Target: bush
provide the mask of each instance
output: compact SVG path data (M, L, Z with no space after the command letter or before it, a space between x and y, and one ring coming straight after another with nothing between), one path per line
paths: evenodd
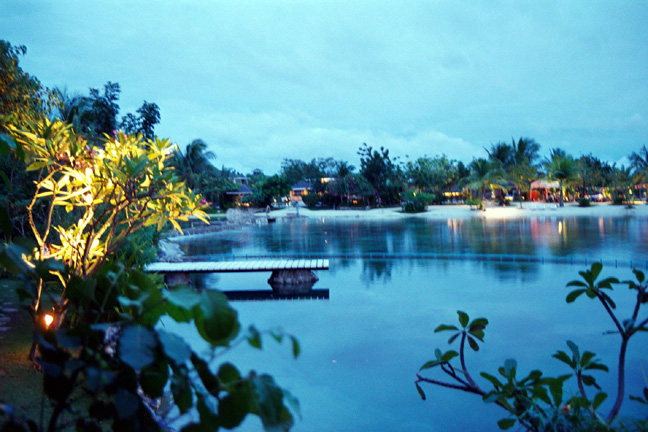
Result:
M421 192L417 193L413 192L406 192L402 197L401 205L404 213L415 213L422 212L426 211L426 207L433 201L435 195Z
M610 369L591 351L582 350L570 339L566 343L569 350L559 350L551 356L572 371L556 377L547 376L540 370L533 370L525 378L520 374L516 360L508 359L494 373L482 372L478 375L485 380L480 385L466 367L465 358L469 348L475 352L479 351L479 344L484 342L485 330L489 323L487 318L476 318L471 321L469 315L463 311L457 310L459 324L440 324L433 332L453 332L447 343L458 343L459 350L443 351L435 348L433 359L423 364L416 375L415 387L421 398L426 399L422 384L428 384L455 389L481 396L482 401L504 408L508 415L497 422L500 429L509 429L517 423L520 430L535 431L588 431L647 430L648 419L635 419L617 426L615 422L626 397L626 351L630 338L648 330L648 318L640 314L640 308L648 301L648 287L645 273L633 268L635 279L622 282L613 277L599 279L603 266L599 263L593 263L590 269L578 272L582 279L569 282L566 286L573 290L566 296L566 303L573 303L577 298L593 300L603 306L616 328L618 337L620 352L617 365ZM592 373L598 371L607 372L617 369L616 395L610 398L614 403L606 416L601 412L603 402L608 396L597 383ZM615 285L626 285L635 301L634 306L629 308L630 319L623 319L618 314L615 302L604 290L612 294ZM648 406L648 387L644 387L640 395L629 395L630 402ZM577 390L569 390L565 384L570 377L575 377ZM591 387L587 393L585 387Z
M585 198L581 198L578 202L579 207L587 207L591 206L591 202L590 199Z
M483 201L481 199L477 198L469 198L464 201L467 206L468 204L471 208L474 207L481 210L484 209Z
M614 197L613 202L614 205L623 205L625 200L625 198L623 195L619 195Z
M302 202L309 208L314 208L319 201L319 195L312 193L313 194L309 194L302 196Z

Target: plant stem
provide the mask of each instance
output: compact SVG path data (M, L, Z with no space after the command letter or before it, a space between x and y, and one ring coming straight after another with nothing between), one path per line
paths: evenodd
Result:
M463 372L466 379L471 386L483 393L483 391L479 386L472 378L467 369L465 362L465 357L464 353L465 345L465 341L467 336L465 330L462 334L462 337L460 347L460 360Z
M625 361L627 345L630 337L623 335L623 337L620 349L618 368L618 385L617 396L614 404L611 410L606 419L606 422L609 424L615 419L618 413L623 402L625 387Z

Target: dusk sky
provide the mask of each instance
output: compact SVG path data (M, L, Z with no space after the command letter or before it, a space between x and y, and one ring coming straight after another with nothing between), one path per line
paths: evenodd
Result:
M277 173L284 158L334 157L359 166L358 149L364 142L376 148L383 146L404 160L441 154L466 162L485 155L484 146L525 136L540 142L543 157L557 146L576 156L590 153L606 161L627 164L627 155L648 144L648 1L280 1L103 1L53 1L1 0L0 5L0 38L29 49L20 66L49 87L67 88L68 93L88 94L88 87L101 88L108 80L121 84L120 116L136 110L144 100L159 104L162 122L155 129L159 136L168 137L182 146L201 137L218 157L212 162L247 173L258 167L268 174Z

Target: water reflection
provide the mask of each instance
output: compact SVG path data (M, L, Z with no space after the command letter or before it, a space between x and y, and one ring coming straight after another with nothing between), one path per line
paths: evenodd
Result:
M311 300L237 303L241 322L263 328L282 328L298 337L304 350L298 361L288 361L284 349L234 350L228 358L245 370L263 365L262 370L279 378L281 384L299 397L304 416L294 430L313 432L336 430L370 431L379 430L495 430L502 413L464 393L427 388L429 403L422 403L412 383L416 369L433 356L434 347L446 347L446 339L433 335L434 325L456 321L456 309L466 310L473 316L487 316L490 321L487 342L477 356L469 358L476 370L495 371L506 358L516 358L525 371L541 366L551 376L566 373L559 363L551 361L550 354L578 335L578 344L597 353L609 366L618 354L616 346L600 334L611 327L603 312L585 301L566 304L566 282L575 279L584 266L542 264L541 257L604 258L645 262L648 251L648 223L646 219L559 218L548 216L516 221L463 220L431 221L419 219L396 221L329 221L305 220L250 227L189 239L182 246L189 255L234 253L238 255L289 254L324 254L332 257L330 270L318 273L318 287L331 289L327 301ZM204 285L224 290L267 290L267 274L236 274L205 276ZM627 360L628 394L640 394L646 349L639 343L630 345ZM605 268L605 275L631 279L630 269ZM614 374L605 374L597 379L603 388L614 387ZM261 430L261 426L246 420L239 432ZM625 414L638 416L638 404L624 403ZM509 262L510 257L537 257L537 262ZM449 254L443 259L427 259L423 254ZM620 310L628 308L622 298L614 297ZM455 416L466 405L471 411L465 415Z
M223 254L248 255L279 254L322 255L342 257L336 264L345 268L357 260L362 264L362 280L368 284L378 281L389 281L395 269L406 264L411 258L381 260L380 254L408 255L435 254L457 254L461 260L472 255L505 255L539 257L568 257L592 260L609 259L621 262L643 262L648 254L648 242L636 241L637 237L648 238L648 219L631 217L618 218L599 218L540 216L531 219L509 220L469 219L430 220L411 218L393 221L323 220L311 219L256 226L248 226L238 230L215 233L189 239L181 245L187 255L219 255ZM528 277L537 272L538 265L513 266L501 265L496 259L483 262L483 266L501 277L514 279L518 273Z

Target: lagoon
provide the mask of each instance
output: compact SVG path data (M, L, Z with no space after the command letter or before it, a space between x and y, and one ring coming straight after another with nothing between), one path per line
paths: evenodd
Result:
M449 349L444 335L432 333L439 323L456 323L456 310L462 310L474 317L487 317L490 321L481 351L467 355L467 363L474 376L483 370L493 373L508 357L517 359L521 374L537 368L555 375L569 372L550 356L559 349L566 350L565 340L571 339L584 349L596 352L611 368L618 353L615 336L600 336L613 327L600 306L583 298L570 305L565 304L566 283L578 277L577 271L585 269L584 260L605 260L604 274L624 280L631 278L630 263L645 270L648 253L648 219L644 217L560 217L549 216L510 220L462 219L432 220L405 217L398 220L364 220L308 219L245 227L182 240L179 245L188 256L292 254L320 253L331 257L331 270L318 272L320 280L314 287L330 289L329 300L235 302L243 328L253 324L260 329L281 329L299 338L303 354L294 361L288 345L278 345L268 337L262 351L240 346L226 357L244 369L267 372L301 401L302 420L297 420L294 431L413 431L498 430L496 421L504 416L504 410L484 404L477 396L443 388L424 386L428 399L422 402L413 383L421 365L434 357L434 348ZM628 353L627 394L638 394L644 385L642 371L648 372L648 352L644 335L632 339ZM266 273L208 275L199 283L210 289L268 289ZM500 262L479 257L505 255L546 258L546 262ZM631 303L627 288L619 286L615 297L620 311ZM597 374L598 383L611 389L616 373ZM639 416L640 405L626 400L622 414ZM256 419L248 418L239 431L255 431L263 429ZM557 264L548 262L553 258L574 259L581 264ZM433 259L428 255L437 253L454 254L453 259ZM416 253L425 259L411 259ZM381 253L391 254L382 260Z

